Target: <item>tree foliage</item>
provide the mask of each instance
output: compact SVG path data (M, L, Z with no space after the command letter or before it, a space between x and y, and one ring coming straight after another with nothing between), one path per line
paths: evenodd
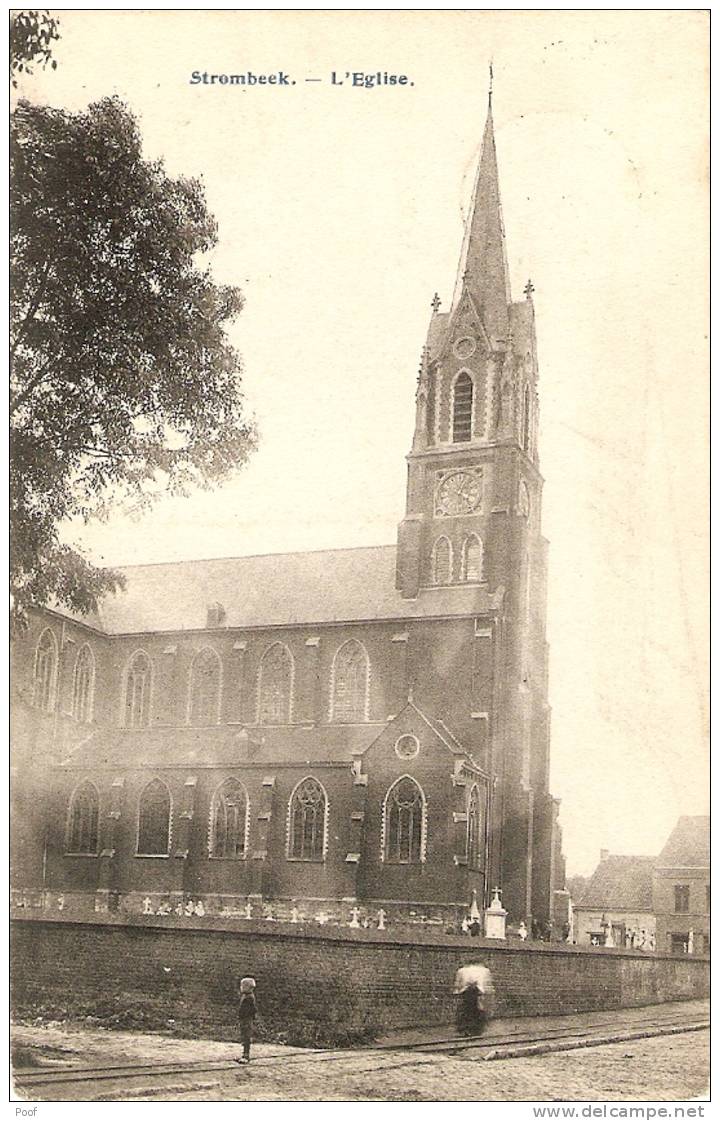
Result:
M92 566L75 550L61 544L57 529L68 518L106 516L110 509L141 508L162 493L186 494L190 487L207 488L229 477L254 448L254 428L246 417L240 384L241 362L224 329L243 307L239 289L215 283L201 257L216 244L217 230L198 181L168 177L161 162L143 160L137 121L118 99L105 99L76 114L19 102L11 121L11 575L16 617L22 618L28 605L56 602L84 613L95 607L99 596L119 585L118 575Z
M9 46L11 80L13 85L17 86L17 75L22 72L31 73L33 65L39 63L44 67L50 62L52 69L56 69L57 63L52 57L51 44L59 38L58 21L50 15L49 10L19 10L10 14Z

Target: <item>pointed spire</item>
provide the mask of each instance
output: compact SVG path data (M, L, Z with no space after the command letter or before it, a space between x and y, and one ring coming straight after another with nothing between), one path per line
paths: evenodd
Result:
M482 147L458 270L452 310L456 308L466 287L478 306L486 330L492 342L506 339L508 332L508 306L510 302L510 291L502 217L492 111L492 69L491 65L487 116Z

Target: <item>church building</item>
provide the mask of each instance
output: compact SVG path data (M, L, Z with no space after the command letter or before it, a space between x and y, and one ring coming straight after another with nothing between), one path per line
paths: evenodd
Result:
M541 533L542 480L538 460L538 379L532 285L517 302L510 294L492 117L489 110L452 304L444 313L435 298L417 384L415 429L407 461L407 505L393 545L127 567L125 590L105 599L95 614L82 618L60 610L37 610L14 649L13 905L92 916L107 912L204 914L345 917L383 910L390 921L455 921L466 912L474 893L481 908L498 888L511 922L552 922L554 892L565 887L557 802L549 792L549 723L545 621L547 544Z

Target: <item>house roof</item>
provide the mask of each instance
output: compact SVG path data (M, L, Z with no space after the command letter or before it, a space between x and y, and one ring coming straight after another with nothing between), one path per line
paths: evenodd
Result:
M601 861L588 881L576 906L587 909L652 911L652 874L655 858L650 856L618 855L609 855Z
M710 855L710 821L709 816L681 816L656 861L657 867L709 867Z
M226 610L225 627L234 628L312 624L486 614L501 606L502 589L490 594L486 588L469 584L423 589L416 599L405 599L396 588L396 546L369 547L175 562L119 568L126 579L126 588L104 598L96 617L80 619L109 634L119 634L206 629L208 605L218 603Z

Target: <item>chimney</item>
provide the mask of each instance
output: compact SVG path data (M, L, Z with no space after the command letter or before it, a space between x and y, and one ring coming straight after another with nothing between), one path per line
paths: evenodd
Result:
M609 850L605 849L600 849L600 862L606 861L609 855Z

